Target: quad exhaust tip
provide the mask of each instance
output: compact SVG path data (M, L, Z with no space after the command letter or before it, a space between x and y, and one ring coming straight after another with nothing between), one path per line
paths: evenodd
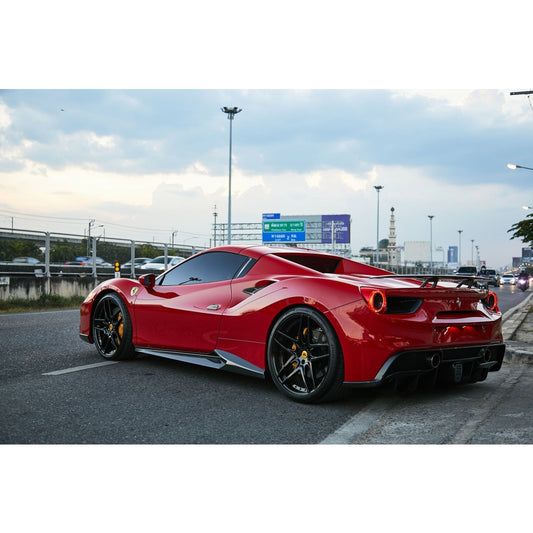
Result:
M435 369L439 367L441 362L441 355L438 353L434 353L428 356L427 356L426 360L429 367Z
M484 363L490 362L492 359L492 355L490 349L486 348L482 349L480 351L481 362Z

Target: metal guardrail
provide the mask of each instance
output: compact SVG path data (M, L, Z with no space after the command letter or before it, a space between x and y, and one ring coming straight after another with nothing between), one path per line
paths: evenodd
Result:
M0 262L0 276L14 276L19 277L26 276L45 277L46 273L46 266L44 263L34 264L26 264L7 262ZM84 277L93 275L92 266L79 265L49 264L49 276L73 276ZM114 267L97 267L97 273L98 277L114 277Z
M5 262L0 263L0 276L42 276L46 277L59 276L91 276L95 278L115 277L114 267L99 266L96 262L98 255L98 246L104 244L112 244L130 250L130 262L134 263L137 246L149 245L162 251L161 255L179 255L187 257L206 248L182 244L173 244L151 241L139 241L128 239L110 237L104 238L97 236L90 236L62 233L19 229L0 227L0 239L24 241L33 241L43 250L44 260L41 264L32 264ZM78 244L87 243L87 256L92 259L87 265L71 265L52 263L50 259L51 245L64 242ZM136 277L140 275L139 270L132 267L128 269L121 268L120 272L122 277ZM151 272L142 270L142 273Z
M0 276L21 277L46 277L45 264L24 264L8 262L0 262ZM91 265L79 265L49 264L49 277L88 277L93 275L93 269ZM148 273L153 273L160 274L162 270L155 270L145 269L141 270L137 267L133 276L130 269L121 267L120 272L120 277L135 277ZM115 272L114 267L102 266L97 265L96 270L97 277L101 279L111 278L115 277Z

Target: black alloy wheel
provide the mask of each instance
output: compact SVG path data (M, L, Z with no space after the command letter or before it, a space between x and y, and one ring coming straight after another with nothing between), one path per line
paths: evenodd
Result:
M310 403L326 399L333 399L342 386L344 375L343 357L337 336L332 326L322 314L312 308L298 307L285 312L275 323L268 340L267 353L267 363L271 378L278 389L288 397L299 402Z
M122 299L116 293L107 293L98 300L93 311L92 326L92 336L96 347L99 354L105 358L111 360L121 360L133 357L132 332L131 320L126 306Z

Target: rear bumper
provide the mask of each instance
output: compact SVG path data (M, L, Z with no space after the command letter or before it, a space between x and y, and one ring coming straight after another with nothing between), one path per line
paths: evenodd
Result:
M505 344L492 344L486 345L419 350L411 350L398 352L390 357L381 368L373 380L361 382L344 382L348 386L372 387L396 381L402 382L410 379L423 377L452 383L463 383L480 381L484 379L489 371L497 371L501 368L505 352Z

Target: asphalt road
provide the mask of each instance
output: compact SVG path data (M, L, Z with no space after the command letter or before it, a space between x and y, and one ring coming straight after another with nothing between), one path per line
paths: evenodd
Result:
M93 347L78 338L78 310L53 312L0 315L0 443L22 444L279 444L342 443L367 444L490 444L533 444L533 421L530 397L532 374L528 365L506 365L482 383L403 396L376 391L351 391L339 402L316 405L301 405L286 399L267 381L148 356L131 361L110 364L99 357ZM497 290L502 310L512 307L528 295L503 286Z

